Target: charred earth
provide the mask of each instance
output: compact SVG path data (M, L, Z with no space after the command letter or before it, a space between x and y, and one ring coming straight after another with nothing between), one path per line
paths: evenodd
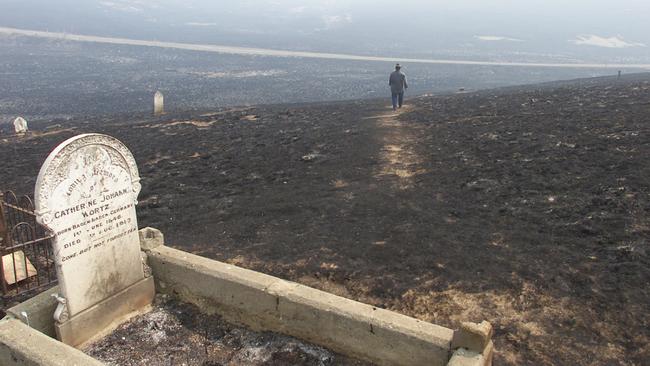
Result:
M496 365L643 365L650 357L650 255L648 248L650 201L650 75L642 74L616 78L589 79L471 93L411 98L401 112L392 114L386 100L233 108L162 116L126 115L31 123L32 134L22 139L3 134L0 145L3 168L0 187L31 193L40 166L50 150L70 136L85 132L101 132L117 137L131 149L138 160L143 185L138 210L140 227L155 226L165 233L168 244L201 255L270 274L453 328L461 321L489 320L495 325Z

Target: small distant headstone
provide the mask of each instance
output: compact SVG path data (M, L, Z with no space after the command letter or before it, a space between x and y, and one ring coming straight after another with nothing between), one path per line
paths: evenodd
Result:
M164 98L163 94L159 91L156 91L154 95L154 115L160 115L164 113Z
M57 298L60 304L55 316L57 322L57 333L64 343L78 345L94 334L87 334L94 326L98 332L115 318L125 315L118 313L134 309L120 309L116 304L133 304L132 299L110 300L146 280L141 257L135 205L141 187L136 161L128 149L118 140L106 135L96 134L85 134L68 139L52 151L41 168L36 184L35 201L37 220L56 234L53 246L54 256L61 292ZM153 284L144 286L147 291L134 292L146 302L153 293Z
M26 120L22 117L18 117L13 121L14 125L15 133L18 134L25 134L28 130L28 128Z

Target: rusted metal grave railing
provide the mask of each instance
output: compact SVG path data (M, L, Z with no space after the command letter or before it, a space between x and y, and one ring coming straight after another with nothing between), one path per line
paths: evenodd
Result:
M0 194L0 286L2 290L2 310L11 306L53 286L57 281L52 250L52 240L55 235L37 223L32 200L27 196L18 197L10 190Z

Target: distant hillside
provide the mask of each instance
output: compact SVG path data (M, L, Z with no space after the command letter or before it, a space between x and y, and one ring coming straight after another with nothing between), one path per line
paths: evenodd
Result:
M165 94L167 111L183 111L235 106L286 103L314 102L389 97L387 79L394 66L393 62L374 62L232 55L147 47L87 43L0 35L0 70L3 86L0 90L0 124L9 122L19 114L30 121L143 112L151 111L153 93L158 89ZM615 74L617 70L471 66L461 65L407 64L403 67L409 78L409 96L427 93L446 93L460 90L474 90L555 80Z
M3 0L0 16L0 26L84 34L177 42L207 43L321 52L356 53L376 56L454 58L501 61L650 63L646 45L650 44L646 17L650 12L650 5L640 0L623 0L616 2L553 1L513 2L478 2L473 0L439 1L409 1L398 4L385 0L328 1L324 0L304 3L291 0L218 2L185 0L148 1L136 0L57 0Z

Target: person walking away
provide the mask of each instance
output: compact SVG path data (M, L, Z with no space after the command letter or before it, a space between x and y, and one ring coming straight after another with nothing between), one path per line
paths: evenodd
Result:
M401 67L399 63L395 67L395 71L390 74L389 81L389 85L391 89L393 111L397 110L398 107L401 108L403 104L403 98L405 89L408 88L407 79L405 74L401 72Z

